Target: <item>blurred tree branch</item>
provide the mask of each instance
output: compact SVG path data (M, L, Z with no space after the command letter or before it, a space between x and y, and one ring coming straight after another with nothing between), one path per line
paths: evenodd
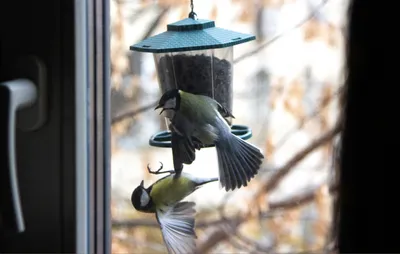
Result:
M157 101L150 104L139 108L135 110L130 111L130 110L117 116L113 118L112 117L111 124L115 124L125 119L126 118L133 117L138 114L142 113L153 108L157 106L158 101Z
M287 132L277 143L274 149L278 149L282 147L283 145L291 136L293 134L300 129L304 127L304 125L310 121L312 119L320 115L321 111L327 107L332 101L335 98L342 95L343 89L343 85L340 85L338 89L326 100L322 100L319 106L309 115L301 118L299 121L298 125L292 130Z
M238 237L250 245L258 246L258 251L262 251L264 249L257 244L258 243L253 241L238 234L237 230L240 225L253 217L249 211L241 215L237 215L228 219L223 220L226 223L219 224L218 228L211 232L205 240L197 246L197 253L205 253L211 249L217 244L222 241L229 239L231 237ZM269 202L269 210L260 214L260 217L270 216L273 214L281 214L280 211L287 209L291 209L299 207L307 204L313 202L316 196L316 192L320 188L318 187L314 189L291 197L287 199L276 202ZM330 192L336 191L336 188L330 186ZM209 225L212 226L213 224Z
M238 237L237 230L240 225L254 216L254 215L250 209L244 213L229 217L228 218L224 216L220 219L208 221L200 221L196 223L196 228L205 228L217 226L214 231L208 234L207 238L197 245L197 253L205 253L221 241L227 240L232 236ZM251 200L254 202L262 195L273 190L280 182L287 173L312 152L329 141L339 133L341 129L341 125L339 121L334 127L317 138L308 145L298 152L284 165L274 170L276 173L266 180L262 181L261 185ZM285 209L298 207L311 202L315 199L316 192L319 188L293 196L285 200L274 202L268 202L268 210L256 215L263 217L271 217L275 216ZM148 227L158 227L158 222L154 219L135 219L137 220L113 221L112 226L119 228ZM239 239L246 242L249 244L250 239L245 239L239 235ZM335 186L330 186L330 191L332 192L336 190ZM262 249L259 245L258 252ZM257 242L253 243L257 246ZM249 207L254 207L253 205Z
M315 16L320 10L329 0L322 0L320 4L303 20L293 27L277 35L270 40L262 44L258 47L244 54L233 61L233 65L259 52L274 42L278 40L287 34L287 33L300 27ZM153 103L135 110L129 111L117 116L112 119L112 124L115 124L125 119L126 118L133 117L138 114L142 113L150 109L155 106L157 102L153 102ZM169 8L164 8L161 12L156 18L150 26L148 31L145 34L144 38L150 36L153 31L157 26L161 19L167 12Z
M255 214L254 211L248 211L228 217L222 216L222 218L213 220L201 220L196 223L196 228L207 229L212 228L212 230L203 241L199 242L197 248L197 253L205 253L213 248L219 243L223 241L232 240L231 244L248 253L258 252L267 253L271 251L270 246L263 246L255 241L241 234L238 230L241 225L250 219L257 216L264 218L277 216L283 212L283 210L297 208L314 201L318 187L317 189L295 195L287 199L274 202L268 201L268 210ZM255 203L261 197L266 193L273 191L287 174L300 162L310 154L321 146L328 142L340 132L341 128L340 123L320 136L298 152L289 160L283 166L273 169L272 177L265 179L260 179L261 185L251 200ZM259 52L291 31L303 25L315 15L329 0L322 0L318 7L313 10L307 17L295 26L277 35L273 38L234 60L235 64ZM113 228L157 227L160 227L155 219L134 219L132 220L121 220L112 222ZM153 108L157 105L158 100L150 104L125 112L111 119L113 125L127 118L133 117L137 115ZM312 114L300 119L299 129L309 120L319 115L321 109L327 106L332 99L342 92L341 86L327 101L322 101L320 106ZM157 26L163 15L168 11L164 9L152 24L144 37L150 36L152 32ZM293 132L289 132L277 143L282 145L295 130ZM336 190L336 186L328 186L331 193ZM226 207L226 202L221 206Z
M246 250L247 253L255 253L259 252L264 253L270 253L276 246L275 242L271 244L267 247L261 246L260 244L244 235L238 231L237 231L235 235L235 238L242 242L242 249L245 250ZM243 245L247 245L247 247L243 246ZM252 248L253 250L249 249Z
M319 137L313 141L308 145L297 153L284 165L279 168L274 170L276 173L270 178L264 181L263 186L258 192L257 195L259 196L263 194L263 192L268 192L274 189L280 182L285 175L295 166L312 152L324 144L333 139L341 130L342 125L338 121L335 126L331 129L324 133Z
M321 110L328 106L331 101L337 96L341 95L343 90L343 86L340 86L336 92L327 100L322 101L320 106L310 115L301 119L299 124L296 129L293 130L289 132L278 142L277 147L279 147L283 145L294 132L301 128L310 120L318 116ZM150 104L139 108L134 110L130 110L117 116L113 118L111 124L115 124L125 119L126 118L133 117L137 115L153 108L157 105L158 101L158 100Z
M111 123L111 124L115 124L125 119L126 118L133 117L138 114L142 113L153 108L157 105L157 102L154 102L150 104L137 109L127 111L112 118ZM160 12L155 18L143 36L142 39L143 40L150 36L158 26L162 19L168 12L170 8L169 6L162 8Z
M283 166L275 170L276 172L273 176L263 181L260 187L251 200L255 203L249 206L250 207L254 208L257 200L266 193L272 191L289 172L293 168L312 152L327 142L333 139L341 130L341 125L339 121L332 129L331 129L323 134L297 153ZM216 230L204 241L197 246L197 253L205 253L221 241L226 240L231 236L235 236L237 228L244 222L254 216L252 213L255 209L249 209L247 212L234 218L230 223L229 233L222 227L218 230ZM273 203L269 202L269 208L268 212L275 211L281 209L298 207L314 200L316 189L309 192L303 193L286 200ZM332 189L331 185L329 189Z
M149 27L146 33L143 35L142 40L146 39L147 37L151 36L151 35L157 27L161 21L163 17L167 14L170 8L169 6L161 8L161 11L153 21Z
M283 37L288 33L302 26L307 22L313 18L321 9L324 5L325 6L328 1L329 0L322 0L320 4L313 10L310 13L310 14L293 27L289 29L282 32L271 39L263 43L256 48L242 55L234 60L233 63L235 64L257 53L258 53L271 44L276 41Z
M118 228L124 228L145 227L159 227L158 223L157 223L156 219L132 219L130 220L113 221L111 226ZM212 225L217 225L222 224L226 222L225 218L221 219L219 219L207 221L204 221L196 222L196 228L204 228L208 227Z

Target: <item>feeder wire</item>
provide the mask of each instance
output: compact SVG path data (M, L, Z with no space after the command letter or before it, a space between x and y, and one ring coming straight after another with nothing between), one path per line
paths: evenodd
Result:
M194 11L194 5L193 0L191 0L190 3L191 12L189 14L189 18L195 19L197 15Z

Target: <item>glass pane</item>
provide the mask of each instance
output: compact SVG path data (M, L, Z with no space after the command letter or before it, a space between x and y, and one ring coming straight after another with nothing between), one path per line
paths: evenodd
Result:
M176 82L174 63L173 58L173 54L171 53L157 53L159 54L154 54L154 58L155 66L157 73L159 88L162 93L163 93L171 89L178 88L177 81Z
M257 35L257 40L232 47L234 52L214 50L212 55L226 59L233 57L233 95L232 110L234 117L233 124L250 126L253 136L247 141L262 149L266 158L257 176L246 186L229 193L219 188L218 183L209 184L197 190L185 200L196 201L196 249L202 253L249 253L253 252L272 253L321 252L331 245L332 204L335 192L333 153L338 135L337 121L340 107L339 100L343 80L344 46L343 30L347 5L346 0L327 5L315 2L295 1L233 1L194 1L194 9L200 19L213 19L218 27ZM129 46L143 39L142 35L147 34L155 35L166 30L166 24L186 18L189 11L189 1L158 1L157 5L149 1L111 1L112 11L111 15L112 33L111 37L112 85L112 189L113 253L165 253L166 249L155 216L135 211L130 200L131 194L143 178L146 188L163 176L150 175L145 167L149 164L152 169L158 169L160 160L168 170L173 170L172 153L170 148L149 147L149 137L165 128L165 119L153 110L161 95L153 54L129 51ZM184 172L201 177L218 177L218 166L215 148L206 148L196 152L196 160L190 165L185 165ZM310 19L310 13L317 13ZM163 11L169 5L169 11Z
M212 65L213 73L214 94L213 98L217 101L223 106L231 112L234 113L233 110L233 47L229 47L225 48L219 48L213 50L213 67ZM231 117L225 117L230 125L233 123Z

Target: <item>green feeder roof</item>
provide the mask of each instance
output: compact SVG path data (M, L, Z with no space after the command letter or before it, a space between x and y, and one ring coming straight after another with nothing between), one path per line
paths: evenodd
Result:
M241 33L216 27L214 21L208 20L186 18L184 19L167 25L167 31L148 38L134 45L130 46L130 50L143 52L160 53L189 51L228 47L256 39L254 35L246 34Z

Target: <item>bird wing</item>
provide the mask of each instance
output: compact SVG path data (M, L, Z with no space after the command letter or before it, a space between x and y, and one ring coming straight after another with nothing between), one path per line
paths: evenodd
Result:
M160 226L163 238L169 253L172 254L187 254L194 253L195 249L195 240L197 237L194 229L195 219L195 214L196 210L194 209L195 203L193 202L180 202L172 207L168 207L164 210L160 209L156 211L156 216Z
M235 118L229 110L225 107L215 100L208 96L204 96L203 94L204 99L214 106L221 115L223 117L230 117Z
M227 108L215 101L217 105L217 109L220 114L224 117L230 117L235 118L232 114Z
M185 131L191 133L192 131L191 126L187 124L185 119L178 119L182 122L179 122L184 125L182 130L178 129L178 125L174 124L176 118L170 123L171 135L171 144L173 156L174 165L174 169L177 170L182 168L183 164L191 164L195 159L195 149L199 150L202 145L200 141L196 140L189 134L185 133Z
M177 133L177 132L173 131L171 134L171 143L174 162L174 168L176 169L181 168L182 164L191 164L195 159L195 150L194 146L190 144L190 142L188 138Z

